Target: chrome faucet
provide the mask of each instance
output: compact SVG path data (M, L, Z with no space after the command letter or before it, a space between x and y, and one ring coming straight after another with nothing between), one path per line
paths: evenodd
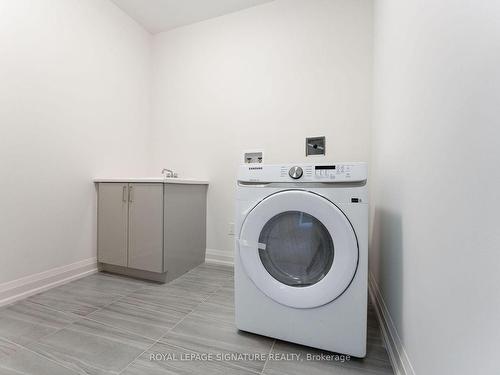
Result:
M162 174L165 174L165 178L177 178L178 176L179 175L172 170L165 168L162 170Z

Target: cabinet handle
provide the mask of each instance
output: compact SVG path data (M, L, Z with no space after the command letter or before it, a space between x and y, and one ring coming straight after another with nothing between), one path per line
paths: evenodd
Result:
M131 185L129 188L129 202L133 202L133 188Z
M123 186L122 195L122 200L123 202L127 202L127 186Z

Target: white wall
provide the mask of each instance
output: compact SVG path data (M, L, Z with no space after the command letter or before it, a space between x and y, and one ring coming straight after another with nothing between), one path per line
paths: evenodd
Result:
M150 101L150 36L110 2L101 0L0 1L0 283L72 263L95 256L95 193L91 178L97 175L142 174L146 166Z
M417 374L498 374L500 295L498 291L500 255L499 194L500 129L499 116L500 90L500 3L486 0L436 1L381 0L376 2L375 19L375 72L373 150L374 177L372 206L374 213L370 268L376 278L405 348Z
M168 166L188 177L204 177L209 179L207 245L211 249L233 252L233 238L228 235L228 223L232 221L236 169L243 159L242 151L248 149L263 149L266 163L304 162L305 136L327 136L327 157L321 161L366 161L369 156L372 66L372 2L367 0L278 0L268 4L156 35L153 41L154 70L153 89L153 164L156 171Z

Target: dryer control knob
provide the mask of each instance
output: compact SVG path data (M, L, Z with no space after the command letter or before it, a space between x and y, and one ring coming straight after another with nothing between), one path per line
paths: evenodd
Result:
M289 176L294 179L298 179L302 177L303 173L303 169L301 167L295 166L289 170Z

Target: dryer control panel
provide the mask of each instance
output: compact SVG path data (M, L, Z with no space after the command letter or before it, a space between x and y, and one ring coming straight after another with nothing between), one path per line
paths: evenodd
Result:
M315 165L314 170L315 176L320 179L334 179L343 178L347 179L351 177L351 173L353 168L350 164L339 164L337 165Z
M238 181L251 183L290 182L300 183L303 182L321 182L325 183L348 182L361 182L367 180L367 163L355 162L357 163L343 163L321 164L314 165L310 164L269 165L262 164L258 165L252 164L241 165L238 172Z

